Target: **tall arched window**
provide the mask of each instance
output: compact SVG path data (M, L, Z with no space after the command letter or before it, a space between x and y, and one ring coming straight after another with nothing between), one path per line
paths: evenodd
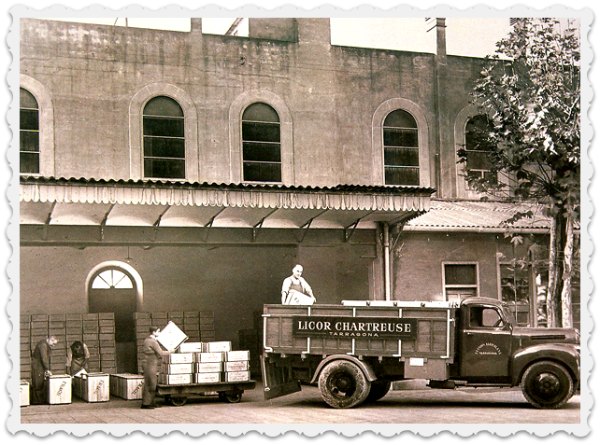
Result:
M254 103L246 108L242 116L243 175L243 181L272 182L281 182L281 150L280 121L277 112L270 106L264 103Z
M144 108L143 117L144 161L144 177L155 178L182 179L186 177L185 153L184 116L182 109L176 101L166 96L157 96L149 101Z
M479 178L488 178L491 174L491 162L490 154L493 148L487 140L487 136L492 126L492 123L487 115L478 115L471 118L466 124L465 135L466 169L470 176L474 175Z
M20 88L20 173L31 173L38 174L40 171L40 149L39 126L39 108L38 103L34 96L27 90Z
M420 185L419 168L419 152L418 129L416 121L410 113L399 109L388 114L384 121L383 127L384 153L385 184L394 185Z

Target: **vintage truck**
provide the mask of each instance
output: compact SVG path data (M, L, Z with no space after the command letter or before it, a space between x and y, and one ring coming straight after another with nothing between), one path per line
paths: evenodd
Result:
M455 388L459 386L487 386L512 387L520 385L525 398L537 408L560 408L571 398L579 384L579 332L574 329L529 328L517 326L509 307L496 299L472 297L459 302L344 301L339 305L318 304L310 306L265 305L263 312L263 354L261 359L265 399L271 399L301 390L301 383L317 385L325 402L333 408L349 408L381 399L390 390L391 382L408 379L425 379L432 388Z

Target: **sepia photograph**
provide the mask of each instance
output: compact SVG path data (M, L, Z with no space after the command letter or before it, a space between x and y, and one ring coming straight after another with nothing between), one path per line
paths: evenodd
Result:
M439 6L428 10L360 8L262 9L254 5L228 11L212 5L196 10L179 7L107 9L97 5L76 10L58 6L38 10L16 4L9 11L12 20L5 35L11 58L6 77L11 94L6 158L12 172L5 191L10 209L5 230L10 246L5 269L10 282L5 308L10 322L7 350L12 366L5 379L11 406L6 425L8 432L39 436L64 432L80 437L99 431L118 437L138 432L154 435L181 433L196 437L216 431L237 437L253 431L271 437L294 431L311 436L331 432L350 437L369 431L388 437L408 431L426 436L447 432L465 436L485 432L505 437L514 433L588 435L593 401L589 384L592 362L588 342L592 331L590 259L591 255L591 125L589 121L592 10L559 6L535 9L521 5L497 11L486 5L462 10Z

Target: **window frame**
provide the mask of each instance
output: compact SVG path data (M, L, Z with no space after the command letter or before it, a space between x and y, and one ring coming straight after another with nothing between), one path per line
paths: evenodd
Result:
M479 262L475 261L442 261L442 285L444 301L448 301L448 289L475 289L475 297L480 297L480 277ZM446 284L446 266L474 266L475 270L475 284L465 285L467 284Z
M419 160L420 145L419 142L419 133L418 124L414 116L409 112L401 108L396 109L391 111L385 116L382 127L383 153L384 173L383 173L385 185L414 186L419 186L421 174L421 166ZM417 153L417 165L386 164L386 154L390 148L408 149ZM408 170L416 170L417 180L415 184L399 184L388 182L387 175L389 169ZM398 145L386 145L386 131L390 133L393 129L399 132L409 132L414 133L416 141L416 146ZM387 125L385 123L389 116L397 111L401 111L409 115L415 121L415 127L399 127Z
M283 182L282 139L281 119L276 109L269 104L263 101L258 101L249 104L243 108L240 123L240 129L241 153L242 157L241 166L241 178L243 183L252 184L280 184ZM279 136L279 142L250 140L244 139L244 123L251 123L267 125L277 125ZM244 153L247 143L274 145L277 145L279 153L279 161L257 161L253 160L249 161L245 157ZM266 180L246 179L246 164L260 164L279 165L279 180L272 181L270 180ZM278 118L277 122L248 119L244 119L244 115L252 106L261 104L271 108Z
M35 102L36 108L26 107L22 105L22 101L19 99L19 160L19 173L23 175L39 175L41 167L40 138L40 108L38 100L32 92L21 86L19 93L19 98L24 90ZM37 124L35 129L24 129L22 124L23 120L21 115L24 110L27 111L35 111ZM23 163L21 162L21 158L24 154L31 155L35 155L36 161L36 171L23 171ZM37 150L23 150L23 138L24 134L36 134L36 146Z

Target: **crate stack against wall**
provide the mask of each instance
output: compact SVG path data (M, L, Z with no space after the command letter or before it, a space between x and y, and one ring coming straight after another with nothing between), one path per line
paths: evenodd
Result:
M207 342L214 341L215 337L214 312L210 311L200 311L198 315L199 315L199 320L200 340L203 342Z
M178 326L181 326L183 330L192 342L196 342L200 340L199 314L196 312L185 311L184 314L183 324L178 324ZM178 323L174 321L176 324Z
M150 313L140 312L136 312L134 315L135 330L137 350L137 358L138 372L142 373L142 364L144 357L142 349L144 340L148 335L150 326L152 326L152 321Z
M261 367L260 362L260 358L262 351L262 341L263 335L262 322L263 324L262 315L262 311L256 311L253 318L254 324L252 329L243 329L238 331L239 348L242 350L246 350L250 351L250 369L253 376L259 376Z
M114 313L99 313L94 314L22 314L21 319L20 345L21 365L21 379L31 380L31 357L38 342L45 340L48 336L55 336L59 343L52 348L50 356L50 369L55 374L61 374L66 372L66 362L67 350L74 341L81 341L87 345L90 353L90 359L85 369L89 372L101 372L110 373L116 371L116 352L114 318Z

